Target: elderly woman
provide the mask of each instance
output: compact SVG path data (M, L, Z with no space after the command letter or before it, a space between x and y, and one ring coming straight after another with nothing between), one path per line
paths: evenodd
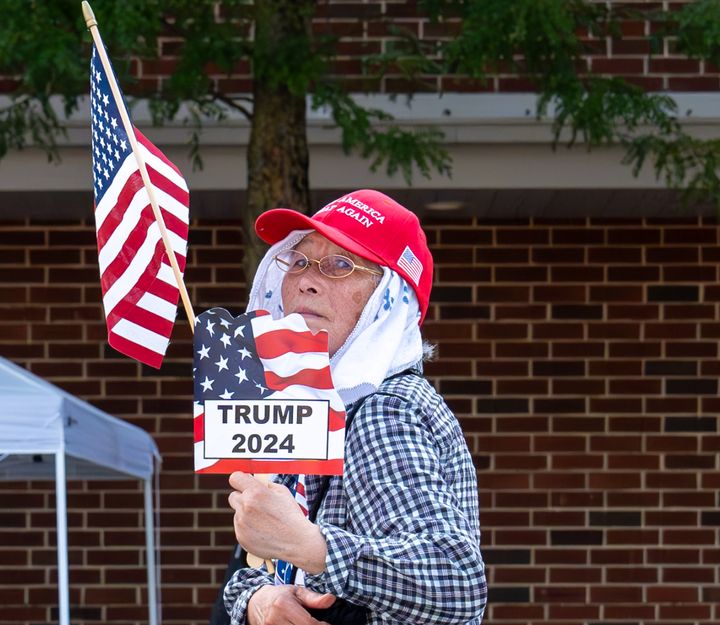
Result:
M230 479L235 531L239 544L260 557L278 559L279 576L252 567L238 570L225 588L224 602L234 624L267 625L280 624L311 625L326 620L338 622L479 624L486 602L486 585L481 555L476 476L460 427L441 397L422 376L423 343L418 329L427 311L432 279L432 258L416 215L378 191L362 190L345 195L309 217L281 208L263 213L255 224L258 235L272 246L258 269L247 310L266 309L277 318L292 313L300 313L311 330L327 330L333 382L345 405L348 418L343 476L305 476L304 486L297 476L279 475L270 486L245 473L234 473ZM304 515L291 492L304 487L310 518Z

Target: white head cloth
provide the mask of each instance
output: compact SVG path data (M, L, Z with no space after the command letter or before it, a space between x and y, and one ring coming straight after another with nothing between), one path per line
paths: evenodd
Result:
M418 300L413 289L395 271L383 266L383 277L364 308L356 325L345 342L331 358L330 363L334 385L346 406L376 391L385 378L408 368L422 359L423 349L418 323L420 316ZM278 268L273 259L276 254L292 248L313 230L292 231L284 240L272 246L259 265L250 294L247 311L266 309L275 320L284 316L281 295L281 285L286 273Z

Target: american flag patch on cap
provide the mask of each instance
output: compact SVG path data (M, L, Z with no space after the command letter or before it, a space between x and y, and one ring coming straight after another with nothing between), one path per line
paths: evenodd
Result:
M405 271L417 286L418 285L423 269L423 265L410 249L407 245L397 262L398 267Z

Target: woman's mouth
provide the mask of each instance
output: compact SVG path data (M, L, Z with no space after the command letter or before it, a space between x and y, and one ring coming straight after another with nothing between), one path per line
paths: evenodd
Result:
M317 319L322 318L324 316L316 312L309 310L302 309L294 311L294 312L306 318L313 318Z

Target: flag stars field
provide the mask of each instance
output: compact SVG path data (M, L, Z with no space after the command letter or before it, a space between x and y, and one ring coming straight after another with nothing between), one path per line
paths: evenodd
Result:
M118 127L116 116L109 114L107 108L110 103L109 95L101 90L102 73L94 70L91 74L91 108L93 108L91 129L92 135L92 151L94 163L94 169L98 172L93 174L96 196L101 195L102 190L110 179L111 173L122 158L126 157L129 152L127 143L123 138L122 142L116 133L120 133L125 136L123 130ZM122 155L113 145L121 147ZM101 160L105 167L99 165ZM92 61L95 62L95 54Z

